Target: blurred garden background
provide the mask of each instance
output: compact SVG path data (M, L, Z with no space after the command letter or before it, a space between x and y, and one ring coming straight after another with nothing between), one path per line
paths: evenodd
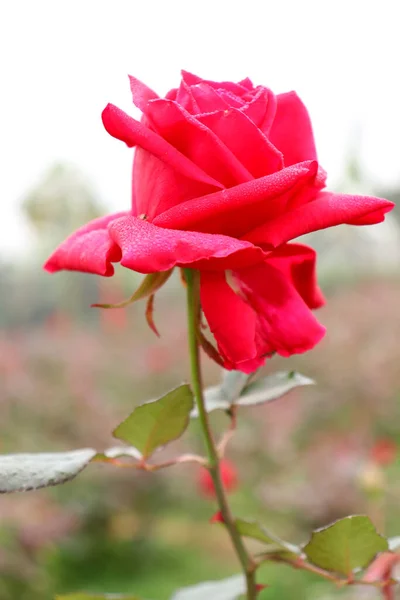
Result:
M183 3L154 4L156 35L147 19L151 8L139 8L123 1L113 4L117 13L109 15L102 2L60 4L60 14L49 2L16 2L1 22L8 30L7 90L2 115L5 137L2 141L0 277L0 452L37 452L92 447L101 450L114 444L111 431L141 401L155 397L189 378L182 285L176 274L156 297L155 317L160 339L146 326L142 302L123 309L106 311L89 307L94 302L119 302L131 295L141 277L120 268L110 280L72 273L49 276L40 267L50 251L76 227L114 207L126 208L129 197L131 152L115 144L101 129L99 112L107 100L115 100L114 84L125 70L145 79L148 70L151 84L165 86L165 70L177 80L179 67L203 69L200 75L229 80L249 75L266 84L298 88L311 113L318 104L315 132L323 167L334 174L329 187L348 193L376 194L397 201L400 197L400 164L396 143L399 123L391 88L382 85L396 58L395 45L388 47L396 2L382 2L377 14L361 2L348 11L338 2L334 11L336 29L324 46L318 3L305 2L303 31L293 35L280 68L271 43L256 36L256 62L249 47L238 62L235 45L222 58L219 53L221 39L233 44L235 26L251 37L254 20L237 10L225 23L221 7L214 14L206 1L199 19L217 32L216 19L228 29L206 48L201 32L190 42L189 14L182 15ZM358 229L345 226L307 236L306 242L319 250L319 282L328 300L318 317L329 330L323 342L308 355L269 361L263 371L298 370L318 383L293 391L275 403L244 410L227 456L237 467L239 486L230 498L236 515L258 519L276 534L296 542L306 541L311 530L348 514L369 514L379 531L390 536L400 535L400 210L397 206L384 224ZM236 560L222 527L208 522L216 509L214 501L202 494L197 467L181 465L153 474L93 464L73 482L51 489L0 497L0 600L43 600L71 591L133 592L149 600L168 600L176 588L237 573ZM358 589L341 591L309 574L273 564L262 569L261 580L271 585L260 594L261 599L374 598L373 592ZM316 66L306 62L310 34L314 32L328 71L329 88L315 82ZM169 454L203 449L195 421L183 439L164 451ZM132 38L140 34L141 46L107 46L129 19ZM375 22L384 26L369 61L369 28ZM220 377L219 368L204 358L206 384L215 384ZM348 52L336 53L328 44L341 35ZM228 425L223 414L211 414L217 431ZM268 1L263 16L281 25L278 14L268 13ZM181 54L175 37L181 32L185 43ZM82 120L80 102L93 121ZM305 61L291 62L292 53L299 53ZM380 81L386 94L373 94ZM259 55L264 45L267 50L263 65ZM297 12L289 22L293 34ZM194 47L201 38L203 54ZM342 96L349 93L348 112ZM101 89L96 86L104 68ZM160 31L163 19L169 31ZM168 47L170 33L176 42Z

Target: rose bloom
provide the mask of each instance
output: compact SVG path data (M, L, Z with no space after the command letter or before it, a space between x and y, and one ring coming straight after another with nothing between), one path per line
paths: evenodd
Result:
M200 305L217 343L219 354L225 367L250 372L262 365L266 357L275 353L286 356L310 350L321 340L325 331L311 311L323 305L323 297L316 283L314 250L303 244L289 242L301 235L338 224L365 225L381 222L394 205L385 199L325 192L326 173L318 164L312 129L307 110L295 92L274 95L267 87L256 86L247 78L238 83L208 81L184 71L179 88L170 90L164 99L134 77L130 77L133 102L143 113L140 123L112 104L108 105L102 115L105 128L114 137L136 148L133 165L132 204L130 210L97 219L80 228L58 247L44 267L49 271L74 270L109 276L114 274L113 263L120 262L124 267L144 274L168 271L176 266L200 270Z

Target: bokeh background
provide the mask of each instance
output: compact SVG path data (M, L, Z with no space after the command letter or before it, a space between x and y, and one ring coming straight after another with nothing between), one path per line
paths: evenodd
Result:
M181 67L211 79L240 79L246 76L279 92L296 89L310 110L321 163L328 172L331 189L379 195L395 200L400 196L398 46L397 0L337 2L306 1L179 1L17 0L0 5L0 44L2 90L0 108L0 452L65 450L93 446L100 450L113 443L110 431L140 402L172 388L188 377L183 296L178 276L157 296L156 319L162 339L157 339L144 323L142 304L113 312L88 308L93 301L117 302L129 296L140 279L122 269L110 280L76 274L46 275L40 267L48 252L71 231L92 217L129 206L132 152L104 133L99 113L109 100L132 113L126 75L131 72L162 94L176 85ZM323 343L305 356L270 360L264 372L296 369L318 381L316 386L294 391L278 402L242 413L239 431L228 453L238 472L239 486L230 499L238 516L257 518L278 535L301 543L312 530L348 513L368 513L381 532L392 536L400 534L398 446L400 442L400 210L395 210L383 225L361 228L342 227L309 236L307 241L319 251L320 281L329 302L318 316L329 330ZM167 600L177 587L235 573L238 567L223 529L207 523L216 505L199 490L199 473L194 467L182 466L151 475L94 464L73 482L55 489L0 497L0 600L41 600L74 590L133 592L152 600ZM310 575L272 564L263 570L262 579L271 585L259 597L304 599L367 598L365 590L337 591ZM182 440L171 447L169 454L202 447L195 423ZM219 378L219 370L205 358L206 382L213 385ZM222 415L212 416L217 430L227 425Z

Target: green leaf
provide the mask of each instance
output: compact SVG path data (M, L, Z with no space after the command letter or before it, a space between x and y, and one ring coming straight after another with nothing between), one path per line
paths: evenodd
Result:
M21 491L28 491L50 486L61 484L72 479L86 467L96 454L94 449L87 448L68 452L46 453L0 455L0 493L7 493Z
M267 544L275 544L275 540L273 535L269 534L260 524L254 521L249 521L239 518L235 520L236 527L238 531L242 536L251 538Z
M215 410L228 410L231 406L231 402L226 399L221 397L220 390L220 386L214 386L205 389L204 392L205 407L207 412L211 412ZM198 418L199 415L197 406L195 406L191 412L190 417L193 418Z
M260 404L273 401L281 397L296 387L314 384L313 380L296 372L278 372L250 383L249 382L253 374L249 376L238 371L224 371L223 380L220 385L207 388L204 393L206 410L209 412L216 410L228 410L233 404L237 406L248 406ZM198 418L198 412L196 406L191 413L191 418Z
M140 451L144 458L148 457L158 448L180 437L188 427L190 412L193 406L193 396L190 386L186 384L173 390L159 399L138 406L125 421L124 421L114 430L113 435L117 438L126 442Z
M130 595L112 594L99 594L77 593L72 594L64 595L57 595L54 600L142 600L137 596Z
M331 525L314 532L310 540L303 550L310 561L321 568L349 576L355 569L366 567L378 553L388 549L388 542L376 532L375 528L368 516L350 516L337 521Z
M179 590L172 596L171 600L237 600L240 596L246 592L246 583L243 575L236 575L223 580L205 582Z
M255 381L249 384L244 390L240 397L235 403L241 406L255 405L272 401L281 397L296 387L315 384L313 380L298 373L293 372L278 372Z
M300 548L281 539L268 531L260 524L255 521L251 521L237 518L235 521L236 527L241 536L252 538L268 545L268 551L272 552L275 550L283 550L293 555L297 555L301 554Z
M221 397L227 400L231 403L234 403L240 396L242 392L245 388L254 374L246 374L240 371L234 370L230 371L224 370L223 373L222 383L219 387Z
M170 276L173 270L168 271L153 273L146 275L138 288L129 299L117 304L93 304L92 307L97 307L106 309L117 308L123 308L139 300L153 295L159 288L163 286Z
M231 406L233 402L237 400L251 376L235 370L231 371L223 370L223 374L222 381L220 385L210 387L205 389L204 392L205 405L207 412L211 412L215 410L228 410ZM196 405L191 414L192 418L198 418L198 411Z

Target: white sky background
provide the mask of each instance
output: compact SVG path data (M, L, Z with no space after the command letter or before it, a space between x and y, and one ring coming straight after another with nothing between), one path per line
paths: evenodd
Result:
M388 185L400 180L400 68L400 0L185 0L3 0L0 4L0 63L1 67L0 122L0 252L10 254L28 249L29 235L18 210L21 200L54 161L69 161L80 167L111 210L126 209L130 203L131 151L104 131L99 116L109 101L132 113L127 73L135 75L161 94L178 84L180 68L184 68L206 78L238 80L248 75L256 84L263 84L278 92L295 89L308 107L312 119L320 161L333 181L339 177L351 137L358 126L362 129L362 157L369 178Z

